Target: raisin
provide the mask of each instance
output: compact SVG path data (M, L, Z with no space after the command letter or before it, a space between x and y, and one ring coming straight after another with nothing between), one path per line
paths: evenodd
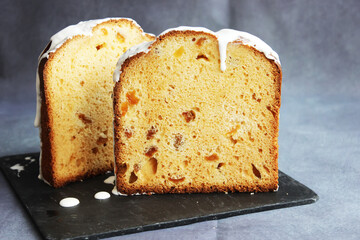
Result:
M98 148L96 147L94 148L92 148L92 153L96 154L97 152L98 154Z
M79 119L85 124L89 124L93 122L92 121L89 117L85 116L86 115L81 113L79 114L78 115Z
M100 136L97 140L96 143L99 145L105 144L107 142L108 138L106 136L105 138Z
M182 114L185 119L186 122L189 122L194 120L196 116L195 112L193 110L189 110L191 111L183 112Z
M152 139L154 135L155 135L158 130L153 126L150 126L152 127L148 130L147 135L147 140L148 140Z
M203 54L199 54L196 58L197 60L202 59L203 59L207 61L209 61L209 60L207 56Z
M127 138L133 137L132 136L132 131L128 129L125 129L124 133Z
M174 142L174 146L177 150L183 143L183 136L180 134L176 134L175 137Z
M154 146L149 147L145 152L145 155L149 157L152 157L158 150L158 148Z
M220 168L225 165L225 163L219 163L217 167L217 169L221 169Z

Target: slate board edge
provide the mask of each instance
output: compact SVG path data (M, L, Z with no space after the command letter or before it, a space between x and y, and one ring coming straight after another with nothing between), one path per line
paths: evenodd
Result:
M314 203L319 200L319 196L311 189L284 173L282 173L286 176L299 184L304 186L309 189L313 196L313 197L304 199L299 201L290 202L284 203L274 204L247 209L238 210L227 212L212 214L204 216L198 216L190 218L180 220L176 221L164 222L155 224L145 225L141 227L137 227L101 233L97 233L89 235L72 237L63 239L75 240L82 239L98 239L124 235L147 231L155 230L173 227L182 226L205 221L221 219L225 218L270 210L304 205ZM25 208L28 215L35 227L38 233L45 239L57 239L45 235L40 229L35 220L32 216L30 210L26 205L21 199L21 197L15 187L12 183L6 171L4 162L16 157L39 154L38 152L36 153L31 153L12 155L0 157L0 167L2 172L15 194L17 198L21 205Z
M23 208L25 208L28 218L29 218L37 232L42 238L47 239L46 237L41 231L35 220L32 216L30 210L26 205L21 199L21 197L18 192L19 191L16 191L15 187L12 183L5 169L5 164L2 163L9 160L8 159L14 158L15 157L29 155L34 155L38 153L29 153L27 154L8 155L6 156L0 157L0 168L2 172L4 177L10 186L17 199L17 200Z

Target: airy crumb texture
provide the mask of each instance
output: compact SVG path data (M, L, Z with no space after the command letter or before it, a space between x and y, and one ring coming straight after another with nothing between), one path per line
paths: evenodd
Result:
M42 101L41 112L42 170L43 178L55 187L61 187L67 183L105 172L113 169L113 113L112 106L113 74L118 58L130 47L145 41L151 41L154 37L143 33L141 29L131 21L124 19L106 21L94 27L92 36L76 36L64 43L55 53L51 53L48 59L44 58L39 65L40 89Z
M227 48L226 71L221 72L217 37L210 34L191 31L173 31L159 37L153 45L148 53L140 53L126 60L123 65L120 81L116 83L114 90L115 134L115 149L117 189L122 193L130 194L139 193L184 193L207 192L262 191L276 190L278 182L278 129L281 87L281 68L273 61L266 58L264 54L251 47L244 45L239 41L229 43Z

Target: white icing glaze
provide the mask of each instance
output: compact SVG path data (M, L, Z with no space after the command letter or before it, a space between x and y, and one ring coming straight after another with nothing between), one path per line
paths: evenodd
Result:
M281 65L278 55L275 51L272 50L270 46L263 41L257 37L253 35L246 32L239 31L230 29L222 29L216 33L219 43L220 60L221 64L221 70L224 71L226 70L226 66L225 62L226 58L226 52L228 43L234 41L239 40L245 45L253 47L259 51L264 53L265 56L269 59L274 60L277 64Z
M277 64L281 65L279 57L277 53L268 45L263 41L257 37L249 33L230 29L223 29L217 32L216 33L206 28L200 27L196 27L180 26L180 27L168 29L161 33L159 36L163 35L172 31L192 31L203 32L211 34L217 37L219 46L220 60L220 65L221 71L226 71L226 52L228 43L240 40L242 44L247 45L253 47L264 54L268 59L274 60ZM153 41L129 49L125 54L121 56L117 64L116 68L114 72L114 82L120 81L119 80L121 72L121 66L127 58L130 58L138 53L143 52L147 53L149 51L150 47L155 41Z
M18 177L20 173L20 172L24 170L24 166L23 166L19 164L16 164L10 167L11 170L16 170L17 172Z
M117 190L116 186L115 185L112 191L113 196L114 195L123 196L130 196L127 194L122 193ZM135 193L133 194L129 195L131 196L146 195L148 195L148 193ZM155 194L154 192L150 192L151 195Z
M203 32L209 33L213 35L216 35L216 33L206 28L202 27L198 27L184 26L178 26L180 27L172 28L168 29L162 32L159 36L164 35L169 32L174 31L190 31L188 30L192 31Z
M77 198L69 197L67 198L62 199L59 203L61 205L59 206L66 207L73 207L79 204L80 202Z
M110 184L114 185L115 177L116 176L111 176L109 177L103 181L105 182L103 183Z
M116 186L115 185L112 191L113 196L114 195L123 196L129 196L127 194L123 194L117 190Z
M73 38L74 36L79 35L92 36L92 29L97 25L104 22L111 20L125 19L132 22L142 30L142 29L138 23L132 19L128 18L105 18L103 19L99 19L79 22L78 24L69 26L60 31L54 35L50 38L51 44L48 50L41 55L39 57L38 61L38 65L36 75L36 91L37 97L36 114L34 122L34 126L39 128L40 144L40 149L42 149L41 134L41 126L40 122L41 116L41 108L42 100L40 94L40 87L39 66L40 61L44 58L48 58L50 53L56 51L63 44L69 39ZM41 170L41 165L42 155L40 150L39 164L40 168L39 170L39 174L38 178L45 181L46 183L50 185L47 181L43 178ZM143 36L149 33L142 32Z
M141 52L143 52L147 53L150 49L149 47L151 46L154 41L149 41L151 42L144 42L138 45L134 46L129 49L121 56L116 65L115 71L114 71L113 75L113 79L114 83L118 81L119 81L120 76L121 72L121 67L125 60Z
M49 54L56 51L60 47L69 39L70 39L77 35L92 36L92 29L97 25L104 22L111 20L125 19L132 22L141 29L140 25L132 19L128 18L105 18L103 19L99 19L79 22L78 24L69 26L63 29L54 35L50 38L51 44L48 50L42 54L39 58L39 63L44 58L48 58ZM40 127L40 115L41 105L40 88L40 84L38 70L37 68L36 84L37 96L37 112L34 123L35 127ZM144 35L147 33L143 32L141 33Z
M110 198L110 194L109 193L104 191L99 191L101 192L97 192L94 196L95 199L97 199L101 200Z
M27 164L29 164L35 161L35 159L30 157L31 156L25 157L25 160L30 162Z

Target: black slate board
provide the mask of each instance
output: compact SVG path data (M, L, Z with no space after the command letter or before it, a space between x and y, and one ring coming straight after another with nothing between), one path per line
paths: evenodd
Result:
M43 237L47 239L67 239L100 238L183 225L201 221L217 219L238 215L313 203L318 200L317 194L279 170L279 191L269 193L232 193L226 194L222 193L206 194L177 194L129 196L112 196L105 200L97 200L92 196L99 191L106 191L111 192L113 185L102 182L113 174L111 173L86 180L82 182L74 183L60 189L55 189L38 180L38 163L39 153L30 153L23 155L19 155L0 158L0 167L19 199L30 215ZM80 204L72 208L62 208L58 202L65 197L75 197L80 200ZM17 164L23 165L25 170L20 172L9 168Z

